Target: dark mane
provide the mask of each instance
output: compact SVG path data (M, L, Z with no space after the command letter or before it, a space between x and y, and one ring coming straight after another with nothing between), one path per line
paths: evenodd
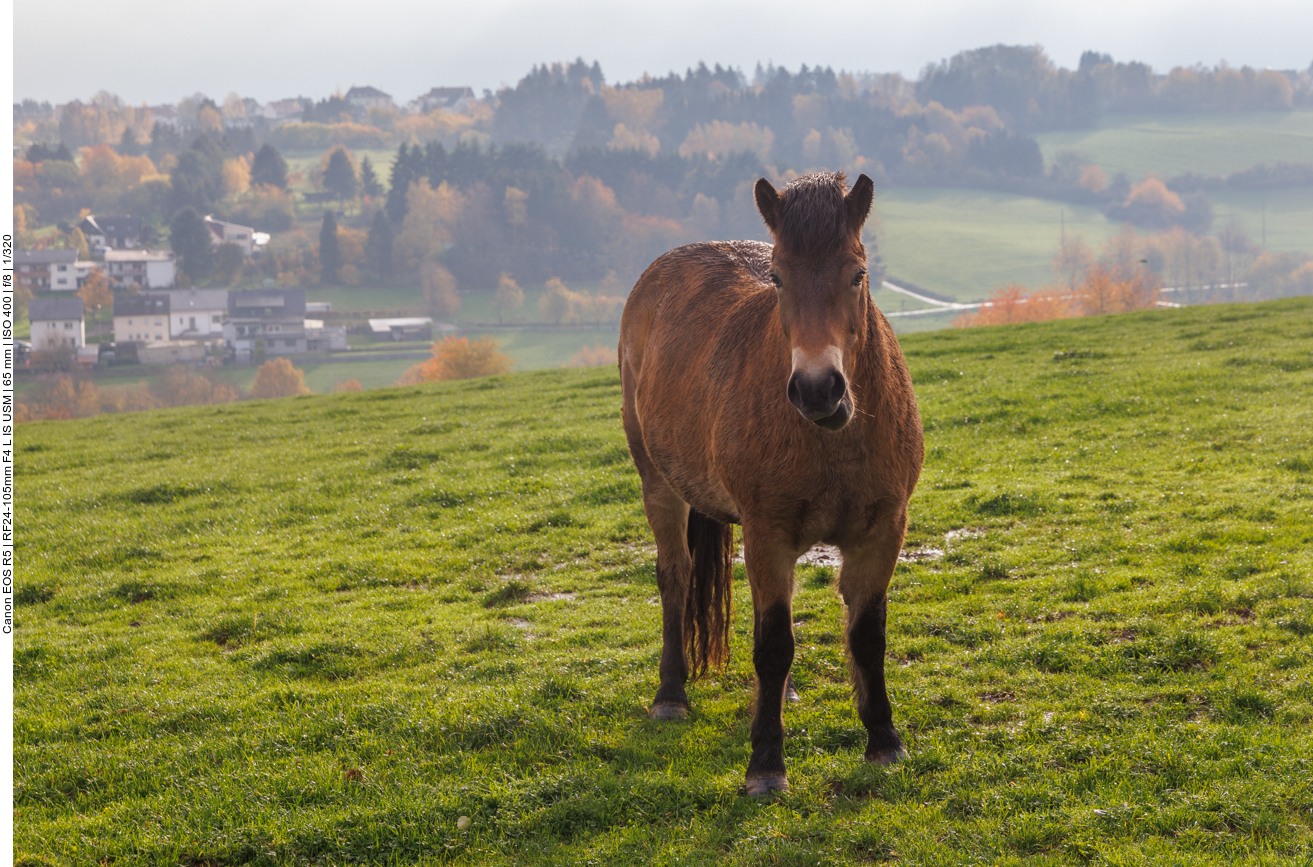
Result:
M845 202L847 187L845 176L842 172L809 174L798 178L781 189L778 226L775 236L777 242L790 251L804 255L823 255L831 253L847 241L849 234Z

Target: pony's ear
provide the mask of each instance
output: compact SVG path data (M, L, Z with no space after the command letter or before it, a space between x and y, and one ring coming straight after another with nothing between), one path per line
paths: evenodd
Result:
M773 234L776 232L779 220L780 197L777 191L765 177L758 179L754 188L755 200L759 211L766 224Z
M854 233L860 231L869 214L873 199L873 182L864 172L859 177L845 197L845 205L849 227Z

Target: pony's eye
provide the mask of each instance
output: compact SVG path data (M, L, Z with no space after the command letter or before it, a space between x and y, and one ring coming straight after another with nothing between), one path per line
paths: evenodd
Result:
M852 285L859 288L862 284L867 272L864 270L860 270L854 277Z
M772 272L770 276L771 281L777 289L782 287L782 281L780 277L777 273Z

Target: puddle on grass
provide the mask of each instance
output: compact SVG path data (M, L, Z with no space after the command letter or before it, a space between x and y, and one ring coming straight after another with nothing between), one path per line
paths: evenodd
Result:
M842 557L837 545L817 544L798 559L797 564L838 568L842 566ZM945 554L945 548L926 546L902 550L899 555L899 562L908 563L932 562L941 559ZM948 531L945 535L945 547L959 540L979 538L985 536L985 530L977 528L962 528ZM740 564L744 562L741 547L734 557L734 562Z
M575 594L571 592L563 592L559 593L539 593L531 594L525 598L525 601L531 603L549 601L554 601L571 600L575 598Z

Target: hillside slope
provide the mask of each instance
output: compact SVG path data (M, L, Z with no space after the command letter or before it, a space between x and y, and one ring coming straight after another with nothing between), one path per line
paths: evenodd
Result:
M750 617L741 579L731 667L692 686L690 721L659 726L644 715L656 683L658 621L652 545L620 428L616 371L546 371L478 381L26 425L18 429L18 570L15 684L15 856L29 864L582 863L628 864L1087 863L1267 864L1313 858L1313 686L1313 298L1250 306L1216 306L904 337L927 429L927 463L891 598L889 675L895 714L912 756L892 769L862 763L863 732L850 704L832 571L800 566L795 675L804 700L785 711L792 794L764 804L740 798L751 702Z

